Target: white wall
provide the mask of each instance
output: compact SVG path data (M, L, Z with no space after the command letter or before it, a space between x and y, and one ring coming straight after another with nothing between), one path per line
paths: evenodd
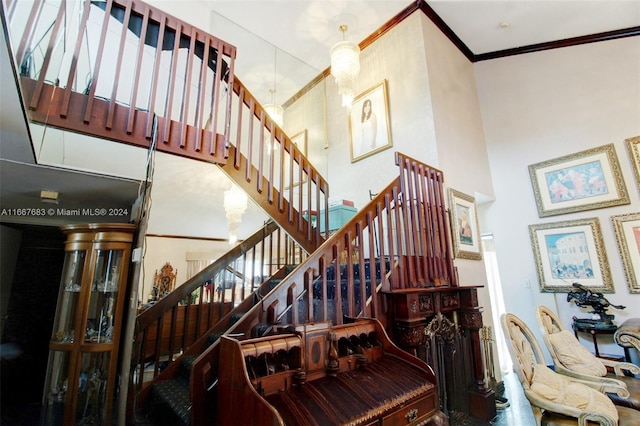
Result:
M446 188L451 188L473 197L481 196L485 198L493 196L493 188L484 136L473 65L442 33L428 18L421 14L424 33L425 47L435 127L435 135L438 157L438 166L444 173ZM484 262L476 260L456 259L455 264L457 268L460 285L488 285ZM491 324L491 306L488 293L485 288L478 292L480 305L484 308L483 319L486 325Z
M143 266L142 277L142 286L139 290L139 299L143 304L147 301L153 285L155 273L159 273L166 262L169 262L177 274L176 279L176 286L183 284L187 279L187 270L188 272L187 260L215 260L231 249L227 241L204 240L184 238L174 238L158 237L148 236L145 242L146 247Z
M391 148L351 164L350 153L349 112L341 103L333 77L326 78L327 129L328 147L326 151L328 170L327 178L332 198L353 200L359 209L369 201L369 190L376 194L398 176L398 170L395 164L394 153L398 151L437 167L437 157L431 103L428 84L426 63L421 25L421 13L415 13L361 52L361 70L355 90L356 96L386 79L388 86L388 98L392 146Z
M399 152L444 171L446 189L450 187L472 196L482 193L485 198L494 195L484 137L473 66L423 13L417 11L361 52L361 72L357 81L356 96L382 81L387 79L392 148L354 163L350 162L348 112L341 104L333 77L325 79L326 92L314 91L307 93L285 111L285 127L288 132L300 126L299 120L308 114L311 106L326 104L326 127L328 146L325 150L327 173L332 198L352 199L360 209L369 201L368 189L377 192L398 176L398 169L395 165L394 153ZM476 260L457 259L455 263L458 270L460 286L484 286L487 281L484 263ZM483 287L479 292L479 300L483 308L484 324L492 324L488 291ZM308 127L319 123L307 123Z
M543 304L558 312L566 327L570 328L572 316L587 317L586 311L566 302L566 293L540 293L535 264L527 225L595 217L599 218L616 293L606 295L610 303L626 305L626 310L611 310L619 324L627 318L640 316L640 294L630 294L626 281L610 216L640 211L639 189L636 185L624 143L625 139L640 134L640 36L541 52L476 63L475 67L486 140L495 192L495 202L482 208L483 231L494 233L497 254L507 310L519 316L538 334L535 311L536 305ZM528 165L610 143L614 144L631 201L628 205L544 218L539 218L528 172ZM602 336L598 341L601 352L621 355L623 350ZM582 339L585 346L592 347L590 340Z

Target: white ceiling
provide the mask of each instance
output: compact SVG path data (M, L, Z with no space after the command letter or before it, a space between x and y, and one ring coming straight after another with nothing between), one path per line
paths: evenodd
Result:
M403 0L201 0L201 4L212 9L211 27L221 29L213 34L238 47L237 74L259 100L268 104L274 77L274 47L278 49L276 79L276 103L283 103L301 87L329 66L329 48L343 38L339 28L342 23L347 25L346 39L359 43L375 32L396 15L417 2ZM470 0L430 0L426 2L475 55L633 27L640 26L640 0ZM153 1L158 6L173 9L171 0ZM262 68L251 62L257 58ZM256 58L256 50L264 57ZM296 69L295 75L287 70Z
M361 42L413 2L405 0L154 0L148 2L206 30L238 47L237 73L242 81L262 103L268 103L275 74L278 103L283 103L308 82L329 67L329 47L343 38L337 28L342 24L348 25L347 39ZM433 0L427 3L475 55L608 31L640 26L640 0L591 0L481 1ZM42 168L19 164L33 162L33 150L28 142L28 132L14 85L15 78L6 51L2 48L0 54L1 103L0 126L0 207L22 207L37 202L40 189L64 188L66 200L74 205L121 205L123 198L134 199L138 189L135 179L112 179L108 176L56 170L48 166ZM155 196L154 206L162 210L162 216L181 224L207 224L202 234L198 229L174 228L159 233L226 238L226 227L212 226L225 220L221 203L224 185L211 189L211 181L221 179L215 167L199 167L201 179L195 179L189 192L178 186L184 179L176 179L175 173L189 174L189 169L182 166L178 172L166 171L168 178L156 181L166 183L166 197ZM254 212L261 222L262 217L257 208L249 207L248 216ZM173 164L182 160L168 161L163 163Z

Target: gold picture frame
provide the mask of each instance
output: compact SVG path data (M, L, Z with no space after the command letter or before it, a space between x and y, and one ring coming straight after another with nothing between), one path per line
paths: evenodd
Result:
M637 294L640 293L640 212L612 216L612 221L627 281L629 292Z
M475 199L471 196L450 188L448 193L449 195L449 206L451 218L451 224L454 253L455 258L478 260L482 259L481 237L480 236Z
M636 136L625 140L629 156L631 160L632 166L639 191L640 191L640 136Z
M284 172L284 189L286 190L291 187L295 187L307 181L307 176L302 169L302 180L300 180L300 166L294 161L290 163L290 154L285 151L284 158L285 163ZM306 158L307 154L307 130L303 129L289 138L291 141ZM293 184L291 184L291 180L289 172L292 163L293 177Z
M382 151L392 147L387 86L387 81L383 80L382 82L370 88L356 97L352 103L349 114L350 146L351 163L356 162Z
M531 225L529 229L541 292L568 292L574 290L572 284L576 282L595 291L603 293L614 293L614 288L609 268L601 229L598 218L587 218L577 220Z
M530 165L529 171L538 210L539 217L545 217L628 204L630 201L613 144L609 144L565 156Z

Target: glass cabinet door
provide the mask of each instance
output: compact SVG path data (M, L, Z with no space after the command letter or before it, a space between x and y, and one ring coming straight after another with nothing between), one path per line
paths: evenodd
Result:
M118 287L123 266L124 250L97 250L97 254L88 309L88 312L84 339L85 343L112 343L114 327L114 317L118 294Z
M82 282L82 278L87 252L85 249L66 252L62 275L62 282L60 289L56 319L54 323L52 341L64 343L73 343L74 339L74 324L76 312L78 308L78 304Z
M102 424L105 416L105 405L108 386L107 387L110 359L110 352L98 352L94 353L82 353L80 372L78 383L78 391L75 417L76 419L76 424Z

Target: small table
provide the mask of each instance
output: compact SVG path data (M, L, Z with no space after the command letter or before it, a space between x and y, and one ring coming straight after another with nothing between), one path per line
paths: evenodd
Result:
M574 332L575 337L578 338L578 332L586 333L591 334L595 352L596 357L601 357L598 348L597 339L597 335L603 334L608 335L613 335L616 331L618 327L614 324L600 323L590 323L578 321L574 321L572 325Z

